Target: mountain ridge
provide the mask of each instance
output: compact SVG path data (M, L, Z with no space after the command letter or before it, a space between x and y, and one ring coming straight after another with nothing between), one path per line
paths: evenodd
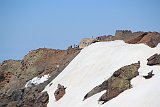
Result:
M95 47L100 46L97 50L102 47L101 46L96 44L99 44L107 43L108 44L106 45L112 48L116 48L119 44L114 44L113 46L113 42L117 41L117 43L121 43L123 47L123 43L125 42L119 41L116 40L123 40L127 43L130 43L130 46L137 44L141 46L138 48L143 48L144 44L149 45L148 50L151 46L154 49L158 49L157 47L160 42L160 33L156 32L140 32L138 33L129 31L121 30L122 31L118 31L114 37L110 36L100 36L96 37L96 41L90 41L84 42L85 46L84 49L81 49L80 45L73 46L69 46L67 50L61 50L42 48L30 51L22 60L7 60L2 62L0 66L0 100L1 98L0 105L3 107L17 107L15 106L24 107L34 107L43 107L47 106L49 99L47 92L41 93L44 89L46 85L52 86L54 84L50 83L50 82L56 78L69 65L72 60L76 58L77 55L90 47L89 45L91 45ZM43 77L41 76L46 75L49 74L50 78L46 81L45 82L38 85L33 85L30 87L24 87L27 82L35 77ZM106 52L106 51L102 49L100 53L97 51L92 52L92 54L98 55L96 54L102 55L105 53L111 53L110 51ZM86 63L86 59L82 58L84 64ZM110 65L111 65L116 62L112 61L114 62L110 62ZM94 59L98 61L99 59L95 57ZM116 70L123 66L118 66ZM134 54L138 56L138 52ZM97 62L94 64L98 64L101 62ZM126 63L126 65L130 64L132 63ZM125 33L125 32L127 32L127 37ZM119 51L118 47L116 51ZM76 64L75 67L79 67ZM110 66L109 68L113 67L114 66ZM97 85L99 84L95 84L95 86ZM95 40L94 37L93 40ZM87 57L90 58L90 56ZM134 38L133 36L134 33ZM100 43L95 43L98 42ZM125 50L124 53L125 55ZM137 59L136 62L138 61Z

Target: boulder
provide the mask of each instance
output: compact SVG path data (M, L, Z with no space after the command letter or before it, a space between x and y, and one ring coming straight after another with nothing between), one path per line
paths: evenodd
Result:
M56 101L57 101L63 97L64 96L66 87L62 86L64 85L58 84L57 90L54 92L54 94Z
M152 78L153 75L154 77L153 71L152 69L151 73L150 71L147 76L142 76L146 79L148 79Z
M99 101L103 101L104 104L106 102L117 96L124 91L131 88L132 87L130 82L131 80L132 79L138 75L139 75L138 69L140 68L140 63L138 60L138 63L136 63L122 67L113 73L113 75L107 80L106 80L101 84L97 86L90 91L85 95L83 100L84 100L102 91L107 90L106 93L103 94L99 99Z
M106 81L108 81L108 85L106 91L107 89L106 93L103 94L99 99L99 101L102 101L104 103L108 101L117 96L124 91L131 88L132 86L130 80L139 75L138 69L140 68L140 63L138 63L140 62L129 65L123 67L114 72L112 76Z
M148 57L147 62L148 60L147 65L151 66L156 65L160 65L160 54L156 54L152 55L149 59Z

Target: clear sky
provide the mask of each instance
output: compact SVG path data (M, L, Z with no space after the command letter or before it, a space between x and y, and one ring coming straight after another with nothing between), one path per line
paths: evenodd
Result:
M48 48L61 49L66 49L69 45L78 44L81 38L88 37L95 37L101 35L110 34L114 35L115 30L120 29L126 29L134 31L156 31L160 32L160 0L0 0L0 61L10 59L21 59L31 50L44 47Z

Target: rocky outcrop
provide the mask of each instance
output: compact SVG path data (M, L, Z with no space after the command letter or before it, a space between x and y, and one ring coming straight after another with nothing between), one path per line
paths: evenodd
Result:
M53 80L70 62L80 51L80 50L77 45L73 49L71 45L67 50L61 50L42 48L35 50L31 51L21 60L7 60L2 63L0 63L0 106L6 107L7 106L15 107L14 106L24 107L28 107L32 106L36 107L42 105L42 107L45 107L48 101L48 94L46 93L41 93L41 92L47 84ZM102 36L95 38L97 39L92 38L82 40L81 43L80 48L83 48L93 43L100 41L124 40L126 43L135 44L143 43L151 47L155 47L159 42L160 44L160 33L156 32L132 32L127 30L117 31L115 36L110 35L108 36ZM127 71L123 69L116 71L110 78L94 88L88 93L85 95L84 100L90 97L95 94L100 92L104 90L110 90L110 92L111 93L106 92L100 100L106 101L111 99L118 95L118 94L131 87L130 82L130 78L131 80L133 75L137 75L136 73L130 74L129 70L130 72L130 69L126 67L125 69L129 69ZM35 77L40 77L47 74L51 76L48 80L43 83L26 88L24 88L26 82L30 80ZM156 54L149 58L148 57L148 61L147 65L160 65L160 55ZM63 89L62 93L59 91L61 94L57 94L56 99L57 100L59 100L65 93L65 89ZM127 73L123 73L123 71L125 72Z
M42 104L36 98L41 95L41 92L49 82L50 82L65 68L76 55L80 52L80 48L72 48L65 50L59 50L43 48L42 48L35 50L31 51L21 60L15 61L17 60L8 60L3 62L0 67L0 106L5 106L3 107L9 106L20 105L20 107L46 107L44 106L36 106ZM35 77L40 77L47 74L51 76L48 81L45 82L36 86L36 85L33 86L28 88L24 88L26 82L30 80Z
M144 36L148 34L149 33L145 33L144 31L144 33L138 36L135 36L124 41L127 43L131 44L135 44L139 42Z
M156 65L160 65L160 54L156 54L152 55L149 59L148 57L147 62L148 60L147 65L151 66Z
M128 32L127 34L129 35L125 35L125 37L122 32L121 36L123 36L123 38L118 36L117 35L117 40L123 40L127 43L132 44L138 44L143 43L147 45L152 48L156 47L158 44L159 42L160 44L160 33L156 32L142 32L136 33L137 32L133 33L131 33L130 32L130 37Z
M144 43L149 46L153 48L157 46L158 44L159 42L160 44L160 33L156 32L150 32L142 38L138 43Z
M86 47L92 44L93 43L98 42L98 40L93 38L85 38L80 41L79 48L81 48L81 49Z
M54 92L54 94L56 101L57 101L63 97L64 96L66 87L62 86L64 85L58 84L57 90Z
M5 60L7 61L3 61L2 65L1 63L0 72L0 79L1 77L0 82L0 95L5 94L3 93L7 93L7 91L11 89L11 87L14 87L15 87L19 84L17 84L18 82L12 86L11 83L17 80L14 79L17 77L17 73L19 72L19 69L21 65L21 61L19 60ZM10 88L10 84L11 86Z
M91 41L96 41L96 40L100 42L105 42L117 40L122 40L127 43L132 44L138 44L142 43L147 45L152 48L156 47L158 44L159 42L160 44L160 33L156 32L143 32L141 31L137 32L133 32L129 30L116 30L115 36L110 35L106 36L106 35L96 37L95 39L93 38L82 39L82 41L80 43L80 47L84 48L84 47L88 46L93 43L95 43Z
M107 80L105 81L101 84L92 89L92 90L85 95L83 101L88 98L98 93L107 89L108 87L108 81Z
M41 91L36 88L34 88L35 89L37 89L33 91L33 89L33 88L22 88L24 89L19 89L14 91L10 97L9 95L7 100L9 101L7 101L3 99L2 100L3 102L1 104L2 107L47 107L47 102L48 104L49 97L47 93L48 92L42 92L44 93L38 92L37 94L37 91Z
M139 75L138 69L140 68L140 63L135 63L130 65L125 66L114 72L112 76L108 79L108 86L106 90L107 90L106 93L103 94L99 99L99 101L103 101L104 104L106 102L117 96L124 91L131 88L132 86L130 80Z
M1 95L0 97L1 101L0 99L0 105L3 107L11 107L9 106L14 107L46 107L46 104L47 106L49 96L48 96L47 92L41 93L45 87L51 80L50 78L49 80L45 81L45 82L38 85L33 85L35 86L25 88L25 87L19 89L15 89L10 95L6 94Z
M106 102L117 96L124 91L131 88L132 86L130 80L139 75L138 69L140 68L140 63L133 63L135 64L128 65L121 68L114 72L112 76L107 80L103 82L103 83L99 85L94 88L84 96L84 100L104 90L107 90L106 93L103 94L99 99L99 101L103 101L104 104Z
M97 40L102 42L109 41L114 41L115 39L115 37L111 35L102 35L104 36L100 36L96 37Z
M128 42L128 41L134 44L141 40L144 34L145 36L146 32L139 31L137 32L133 32L130 30L116 30L115 35L115 36L110 35L106 36L107 35L102 36L98 36L96 39L100 41L111 41L118 40L122 40L126 42Z

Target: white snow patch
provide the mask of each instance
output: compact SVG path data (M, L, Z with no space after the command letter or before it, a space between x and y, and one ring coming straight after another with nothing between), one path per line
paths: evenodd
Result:
M52 81L53 85L49 86L49 85L43 90L48 92L49 96L49 100L48 107L160 107L160 89L159 85L160 79L160 66L147 66L147 58L156 53L160 53L160 44L155 48L151 48L143 44L127 44L122 41L114 41L110 42L101 42L95 43L83 49L65 69ZM100 84L105 80L109 78L115 71L122 67L133 63L137 63L140 60L141 66L139 70L140 76L138 76L131 81L133 88L125 91L115 98L114 98L103 105L98 104L98 100L105 91L97 94L89 98L84 101L82 101L85 95L92 89L96 86ZM57 88L57 84L61 84L67 87L65 95L60 100L56 102L54 96L54 92ZM154 76L150 79L145 79L141 76L146 74L152 70L153 70Z
M48 73L47 75L45 75L39 78L38 77L34 77L33 79L28 81L25 86L26 88L29 87L34 86L32 85L37 85L46 81L47 81L50 76L49 75Z

